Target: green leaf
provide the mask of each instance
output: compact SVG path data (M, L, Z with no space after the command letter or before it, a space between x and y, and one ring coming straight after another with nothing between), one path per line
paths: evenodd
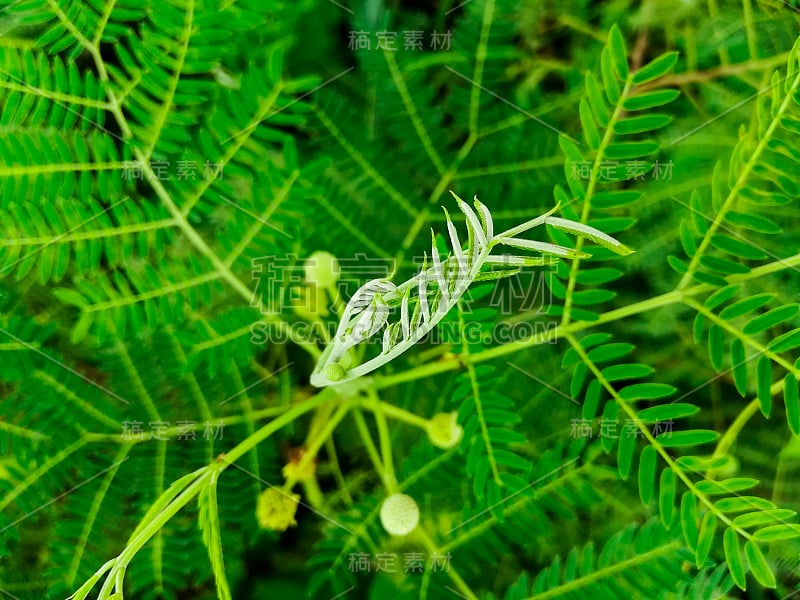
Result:
M669 431L658 435L656 439L663 447L668 448L691 446L706 444L713 442L719 437L719 433L712 430L705 430L697 429L695 430L689 430L673 432Z
M701 257L700 264L707 268L725 275L736 274L745 274L750 272L750 268L737 262L731 260L724 257L710 256L706 255ZM725 285L726 283L724 279L721 280L721 285Z
M231 600L231 594L227 580L223 557L216 489L217 473L215 472L210 479L208 484L201 490L198 498L199 506L199 524L202 531L203 541L208 550L216 583L217 595L220 600Z
M789 350L793 350L800 347L800 328L798 328L781 335L771 341L768 345L769 349L775 352L784 352Z
M594 120L589 104L584 97L579 101L579 116L585 140L591 150L598 150L601 141L601 137Z
M693 339L695 344L699 344L703 340L703 336L705 331L706 320L705 316L701 313L697 313L694 320L693 325Z
M75 593L70 596L67 600L85 600L88 596L88 595L103 575L114 567L118 559L116 558L105 562Z
M713 368L718 372L721 370L723 361L724 349L724 342L723 331L721 327L714 323L709 326L708 343L708 347L710 359Z
M600 87L594 75L588 70L585 77L586 98L587 97L597 122L604 128L608 126L610 119L610 114L608 108L603 99Z
M735 496L737 497L724 498L715 502L715 507L722 512L731 513L752 510L767 510L777 508L772 502L758 496Z
M519 444L526 443L527 441L526 437L519 432L508 429L492 427L488 427L487 432L492 442L500 444Z
M787 416L787 421L791 430L794 435L800 435L800 395L798 392L798 382L792 374L786 374L784 381L784 400Z
M674 471L668 467L662 471L660 481L660 489L659 504L660 514L662 522L667 529L670 528L674 518L674 505L676 493L676 477Z
M704 306L709 309L713 310L720 306L735 296L741 288L741 284L736 284L724 287L713 294L705 301Z
M745 590L746 586L745 567L739 547L736 531L732 527L728 527L725 531L723 537L723 543L726 560L733 580L740 589Z
M751 572L758 582L766 588L776 588L776 579L765 558L759 547L752 541L749 540L745 542L744 549L745 556Z
M691 492L682 493L680 513L682 531L687 545L691 550L696 551L698 541L699 533L697 525L697 503L695 495Z
M131 534L128 539L128 543L137 538L144 528L182 492L187 488L206 472L207 467L202 467L175 480L159 497L156 501L151 504L147 511Z
M518 423L523 419L518 413L498 408L485 408L483 412L484 418L487 423L502 425L510 425Z
M633 76L632 82L637 85L643 84L663 76L671 71L677 61L679 54L678 52L667 52L656 58L636 71Z
M619 473L622 479L627 479L631 470L636 443L636 435L620 435L619 441L617 462Z
M610 343L591 349L587 354L590 361L595 363L606 362L619 359L630 353L634 348L633 344L625 343Z
M576 276L576 281L583 285L602 285L616 280L622 276L623 272L616 269L608 268L599 268L595 269L587 269L579 271Z
M607 402L603 408L602 419L606 422L616 422L618 417L618 404L615 402ZM612 450L617 441L618 436L610 435L601 435L601 445L604 451L608 453Z
M686 255L693 258L697 251L697 244L695 240L694 233L686 220L682 220L679 226L679 229L681 244Z
M707 560L714 539L717 523L716 515L711 511L707 511L704 515L701 523L696 550L695 560L697 568L702 568Z
M602 390L602 387L597 379L593 379L588 385L582 408L582 417L585 419L592 419L596 416Z
M759 400L761 412L765 417L769 418L772 406L772 394L771 390L772 376L772 367L770 359L763 355L759 357L757 365L757 395Z
M653 497L655 485L655 476L657 457L656 449L649 445L645 447L640 456L638 476L638 482L640 498L643 504L647 505Z
M587 290L581 290L573 293L573 305L578 306L590 306L610 301L617 295L615 291L604 289L591 289Z
M527 471L531 469L532 465L531 463L522 457L510 451L501 449L494 449L493 454L498 464L522 471Z
M566 157L571 161L575 163L581 163L584 159L578 147L574 141L564 135L559 135L559 145Z
M610 382L647 377L654 372L653 366L637 363L630 363L628 364L612 365L603 369L602 374L605 379Z
M684 261L673 255L668 255L667 258L668 263L673 270L679 274L683 274L687 273L689 269L689 265Z
M94 321L95 312L84 311L81 314L77 322L73 328L70 335L70 342L73 344L77 344L84 340L88 334L90 328Z
M738 301L723 309L720 313L720 317L726 320L730 320L737 317L748 313L768 303L774 298L774 294L768 293L762 293Z
M800 304L792 303L778 307L750 320L743 328L743 332L748 335L752 335L758 333L789 319L794 317L800 307Z
M743 342L737 338L731 342L731 356L732 372L735 386L740 395L744 397L747 391L747 366L745 356L745 350Z
M591 206L596 209L601 210L621 207L637 201L642 197L642 193L637 191L629 190L624 191L602 192L594 194L591 198Z
M675 393L677 388L668 384L656 383L641 383L629 385L622 389L619 393L622 398L628 401L647 400L653 400L667 397Z
M618 134L630 134L641 133L655 130L663 127L670 123L673 117L665 114L651 114L647 115L632 117L615 122L613 126L613 131Z
M744 228L761 233L769 234L773 235L781 232L781 228L771 220L765 217L758 215L733 211L729 211L724 214L725 220L732 225Z
M628 255L634 251L610 236L594 228L575 221L554 217L548 217L545 221L547 224L557 229L577 236L588 240L619 255Z
M710 285L716 287L725 286L728 282L724 278L714 274L708 273L704 271L698 271L693 274L693 279L701 283ZM746 270L749 272L749 269ZM707 258L709 257L702 257Z
M710 237L711 245L719 250L735 257L752 260L763 260L769 258L766 253L748 242L735 238L725 234L715 234Z
M577 398L582 390L588 375L588 368L585 363L581 362L576 365L571 379L570 390L570 394L573 398Z
M508 269L485 271L480 272L474 279L475 282L494 281L501 279L510 277L522 271L519 267L515 269Z
M794 524L780 524L782 525L777 525L766 527L755 532L752 539L755 541L763 541L765 542L792 539L800 537L800 525Z
M71 288L55 288L53 293L57 299L65 303L82 308L89 306L89 302L83 295Z
M788 509L771 509L749 513L737 516L732 522L736 527L745 528L778 522L783 522L791 518L796 515L795 511Z
M672 403L659 406L655 406L638 411L637 418L646 423L652 423L688 417L698 413L700 409L695 405L684 403Z
M625 160L639 158L650 155L655 154L659 151L659 147L657 143L652 141L642 141L640 142L626 142L611 144L606 148L605 155L608 159L615 160Z
M647 92L626 98L623 102L623 109L630 111L644 110L664 105L676 99L680 94L679 90L666 89Z
M619 28L616 24L611 27L609 32L608 45L614 67L621 80L626 80L629 74L625 41Z
M703 480L695 483L696 489L706 495L711 495L730 494L750 489L759 483L757 479L738 477L740 478L731 478L723 481Z
M589 254L565 247L545 242L542 242L520 238L501 237L496 240L502 244L517 248L525 249L570 259L575 258L589 258Z
M613 61L610 48L604 45L601 55L601 71L603 83L607 98L612 105L616 105L620 97L620 90L618 82L614 72Z

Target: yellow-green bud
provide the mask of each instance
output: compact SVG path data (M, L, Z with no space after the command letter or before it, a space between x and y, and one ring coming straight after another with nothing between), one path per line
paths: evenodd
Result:
M285 479L292 481L307 481L314 478L316 470L316 463L315 459L307 460L303 461L306 454L305 448L301 447L290 451L290 460L282 469L282 473Z
M353 353L351 349L349 349L340 356L338 362L346 371L353 367L355 359Z
M391 534L397 536L402 536L406 535L415 529L419 522L420 512L417 504L413 498L405 494L398 493L390 496L385 499L381 507L380 516L381 523L386 531Z
M334 362L326 365L322 372L329 381L340 381L345 378L347 372L345 368L340 363Z
M329 288L337 283L340 277L340 267L336 257L329 253L324 251L316 251L306 261L304 267L306 281L321 288Z
M454 447L460 440L463 434L463 428L457 424L457 412L440 413L432 417L429 422L428 429L428 435L432 444L439 448L446 449Z
M270 487L263 491L259 497L257 503L256 514L259 525L263 528L279 531L285 531L288 527L296 525L295 515L300 497L299 495L286 492L275 487Z
M324 290L316 286L299 286L297 290L298 294L291 299L291 303L295 313L302 318L312 321L318 318L328 316L329 312L326 305L327 301Z

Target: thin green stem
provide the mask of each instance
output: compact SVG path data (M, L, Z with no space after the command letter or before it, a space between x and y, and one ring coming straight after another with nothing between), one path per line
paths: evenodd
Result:
M377 394L372 387L368 387L368 392L372 400L372 410L376 421L384 468L384 477L388 485L389 493L395 493L399 490L395 471L392 449L392 443L387 422L382 403Z
M593 165L588 186L584 198L580 222L586 224L591 210L591 201L599 179L600 169L605 159L606 150L614 138L614 126L623 112L623 104L633 86L630 74L625 82L623 90L611 116L597 151ZM562 325L568 325L570 321L574 294L581 261L580 256L573 258L566 287L567 289L563 308ZM584 239L580 236L575 243L575 252L580 253L583 246Z
M331 418L326 421L325 426L318 431L312 440L307 440L302 457L298 463L296 471L300 473L306 470L310 462L315 459L320 449L324 443L330 439L335 429L346 415L351 408L346 405L341 405ZM299 475L293 475L288 478L284 484L283 488L288 491L292 489L299 479Z
M361 411L359 408L354 408L352 412L358 432L361 438L369 457L372 462L376 472L379 476L388 492L392 494L392 483L386 478L385 469L378 451L375 445Z

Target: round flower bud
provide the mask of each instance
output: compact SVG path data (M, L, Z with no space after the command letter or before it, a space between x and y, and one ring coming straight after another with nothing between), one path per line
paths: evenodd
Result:
M289 455L289 461L282 469L282 473L285 479L293 481L307 481L314 478L316 470L316 460L314 459L303 461L306 454L305 447L301 447L290 450Z
M271 486L262 492L257 503L256 514L259 525L263 528L278 531L285 531L288 527L296 525L295 516L300 495L290 493Z
M313 284L321 288L328 288L335 285L338 281L340 277L340 267L336 257L329 253L324 251L316 251L306 261L304 267L306 280L309 284Z
M428 435L432 444L438 448L447 449L454 447L460 440L463 434L463 428L457 424L457 412L440 413L432 417L429 422L428 429Z
M415 529L419 522L420 515L418 506L413 498L405 494L398 493L390 496L385 499L381 507L380 516L381 523L386 531L392 535L398 536L402 536L406 535Z
M329 364L324 367L323 372L324 376L330 381L340 381L345 378L347 372L345 368L339 362L334 362Z
M329 313L328 309L326 305L325 291L321 288L314 286L298 286L297 291L297 295L293 295L291 302L292 307L295 313L302 318L311 321L321 317L327 317Z
M348 350L339 357L338 362L346 371L353 367L355 360L353 354L351 350Z

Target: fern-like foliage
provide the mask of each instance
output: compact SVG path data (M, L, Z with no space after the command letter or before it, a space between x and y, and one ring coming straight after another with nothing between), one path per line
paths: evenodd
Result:
M673 424L700 411L699 406L674 400L668 404L639 409L636 403L660 401L673 396L677 390L673 385L641 381L656 371L652 366L634 361L622 362L635 350L632 344L611 341L611 335L595 332L580 339L567 335L571 348L564 354L563 367L574 367L571 384L571 396L583 398L582 418L590 421L596 417L604 394L611 398L603 405L601 419L619 428L620 434L603 437L602 443L607 453L616 449L619 474L626 479L631 473L639 434L649 442L641 453L638 468L639 497L645 505L657 496L662 523L669 529L679 517L675 507L678 480L690 489L681 498L680 521L689 548L694 551L697 567L705 566L719 519L724 523L724 553L735 584L745 589L745 572L749 567L759 582L772 588L776 583L758 544L774 535L795 535L796 525L784 523L795 511L781 509L766 499L744 493L759 484L756 479L734 478L720 482L704 479L706 473L725 467L727 446L720 444L712 457L685 453L718 440L719 433L706 429L672 430ZM697 341L707 338L712 365L719 371L722 366L724 330L735 335L730 348L733 379L741 395L748 387L746 347L757 347L753 336L794 317L798 307L790 303L752 318L740 330L727 321L753 312L773 299L769 294L756 295L731 304L718 315L709 310L728 302L740 289L729 285L711 296L704 307L690 297L682 301L699 311L694 330ZM610 100L618 93L610 70L628 82L650 81L664 74L675 58L665 54L631 75L625 75L624 46L613 29L603 57L605 91ZM787 417L793 432L797 433L797 375L794 366L759 344L763 356L758 365L758 395L767 415L771 406L772 365L774 361L790 371L783 383ZM568 293L579 280L575 263L570 271L563 270L568 283L553 292L575 302L575 295ZM720 233L715 247L744 247L745 243ZM587 143L599 148L596 135L585 133L595 125L588 117L582 120ZM674 97L666 91L653 90L642 95L645 106L654 102L646 99ZM611 206L625 205L629 191L610 192ZM600 290L588 292L587 305L611 299ZM695 277L704 284L726 285L724 277ZM773 98L773 113L777 124L791 101L779 108ZM742 524L767 526L763 534L749 533ZM720 167L715 168L711 189L720 185ZM777 340L792 348L792 331ZM592 99L594 85L587 76L587 95ZM729 201L737 196L742 184L733 185ZM727 514L748 511L738 522ZM677 459L673 458L667 449L676 449L684 454ZM750 273L748 266L723 273ZM573 312L573 316L594 319L596 315ZM715 233L705 227L706 244ZM730 259L715 258L716 264L733 263ZM667 464L658 475L659 457ZM740 552L740 537L744 537L745 555ZM658 425L666 421L671 425L668 432ZM735 496L712 501L711 495ZM733 150L739 161L742 145ZM568 144L562 144L567 152L576 152ZM696 262L682 272L694 272ZM702 250L691 254L701 261ZM796 61L797 45L789 59ZM796 90L787 85L791 99ZM583 218L589 214L588 203L584 208ZM624 92L617 98L625 106ZM685 288L686 277L677 288ZM714 204L722 210L720 199ZM591 183L586 195L591 196Z
M545 3L505 0L430 3L413 9L389 2L305 0L8 0L0 2L0 572L0 595L17 598L134 599L302 597L539 598L583 597L716 598L759 585L787 597L797 585L796 462L800 427L797 212L800 117L800 22L789 3ZM308 258L321 251L340 261L365 255L394 263L392 276L324 285L308 276ZM381 513L386 497L406 493L419 509L419 524L406 536L391 535ZM385 555L423 555L421 572L375 570ZM281 267L303 273L297 282L267 289L264 270ZM451 188L475 191L472 205L453 194L458 210L437 211ZM372 36L372 50L347 48L346 29ZM528 277L545 297L532 308L520 294ZM604 433L590 441L567 431L599 422ZM405 46L402 34L423 31L424 48ZM396 29L397 52L374 45ZM511 339L497 336L498 327L527 327ZM448 557L448 569L430 569L431 556ZM430 48L432 32L447 37L447 48ZM352 567L366 555L369 572Z
M658 521L649 521L640 528L630 526L612 535L601 549L596 550L594 544L590 544L579 550L574 548L563 560L558 555L550 565L532 578L525 573L504 595L505 600L523 600L529 598L544 600L548 598L578 598L590 594L599 598L609 598L624 595L645 595L650 598L669 598L678 587L689 582L690 578L681 568L681 562L687 558L686 552Z
M670 265L683 276L679 288L684 289L692 280L716 286L724 286L731 275L748 273L758 263L780 255L780 250L772 251L765 249L758 235L778 235L782 228L763 210L786 205L800 194L796 180L800 159L791 141L800 131L800 44L796 43L789 54L786 70L774 70L764 94L758 98L752 126L749 131L742 125L738 141L732 152L726 175L722 161L715 164L709 198L695 189L688 203L690 213L681 226L681 242L689 263L675 256L670 257Z

